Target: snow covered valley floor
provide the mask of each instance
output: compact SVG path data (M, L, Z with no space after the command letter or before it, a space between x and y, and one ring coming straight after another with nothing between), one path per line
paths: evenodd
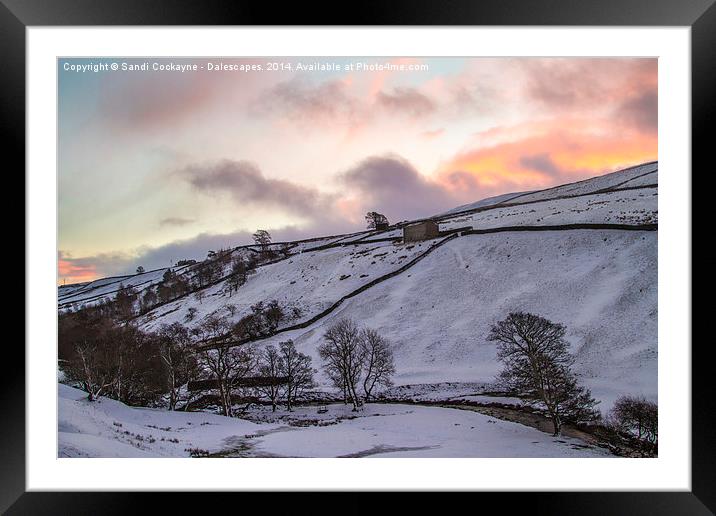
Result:
M272 414L269 407L257 407L247 415L251 420L225 417L203 412L172 412L165 410L130 407L108 398L89 403L84 392L59 383L58 457L394 457L610 457L608 451L572 437L554 437L529 426L499 419L471 410L392 403L367 404L358 414L342 404L326 405L327 412L319 413L316 406L296 407L291 414L282 409Z

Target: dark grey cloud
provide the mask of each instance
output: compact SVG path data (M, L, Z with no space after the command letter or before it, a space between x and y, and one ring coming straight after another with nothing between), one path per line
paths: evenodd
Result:
M388 93L380 91L376 96L376 102L384 108L390 111L417 117L431 113L436 110L436 104L429 98L414 88L397 87Z
M537 171L552 177L558 177L563 174L562 170L554 161L548 153L542 153L534 155L524 156L520 158L520 163L523 167Z
M453 190L457 190L468 196L477 195L479 194L481 187L475 175L465 171L458 171L460 170L446 173L444 176L445 181L450 185Z
M168 218L161 219L159 223L160 226L185 226L194 223L196 219L191 219L180 217L166 217Z
M643 92L633 97L626 100L620 107L617 112L617 116L625 120L640 130L646 132L656 133L658 128L658 94L656 88Z
M339 81L329 81L318 84L314 84L299 77L277 84L262 94L254 106L254 111L277 113L295 120L303 122L320 122L326 120L337 121L350 121L356 118L358 107L357 102L349 95L345 84Z
M332 197L321 193L317 190L299 185L288 180L266 178L254 163L244 161L223 160L215 163L188 166L180 172L194 188L200 191L210 193L228 193L238 202L242 204L248 203L262 205L271 205L287 212L309 217L321 214L332 201Z
M425 217L452 207L456 200L446 188L441 184L423 177L408 161L397 155L385 155L366 158L339 176L339 181L350 191L358 192L366 210L374 210L384 214L392 221L397 221Z
M575 177L580 177L587 178L595 174L594 172L587 169L566 169L558 165L553 159L549 153L540 153L520 157L519 162L522 167L538 172L549 178L551 183L558 184L573 182Z

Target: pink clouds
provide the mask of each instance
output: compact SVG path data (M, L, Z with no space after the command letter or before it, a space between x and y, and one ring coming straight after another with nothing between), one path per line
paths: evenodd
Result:
M72 260L60 258L58 260L58 275L61 282L64 280L69 280L69 283L76 283L90 281L98 277L96 264L91 263L87 264L76 263Z
M510 129L502 128L476 139L479 143L462 151L442 165L440 176L445 184L450 185L450 174L459 171L470 173L480 185L496 190L544 188L562 182L568 182L603 173L621 167L656 159L657 153L656 135L622 127L604 121L592 123L582 120L558 119L550 122L529 124L525 127L515 127L514 134L517 138L509 140Z

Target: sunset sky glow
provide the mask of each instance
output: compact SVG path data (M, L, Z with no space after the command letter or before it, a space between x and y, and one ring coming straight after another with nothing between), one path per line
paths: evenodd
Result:
M59 194L59 282L74 283L133 271L138 264L153 270L184 258L203 259L209 249L246 244L257 227L269 230L277 241L363 230L363 214L371 209L385 214L391 222L433 215L464 203L507 192L539 189L590 177L657 158L657 60L616 58L555 59L515 58L308 58L115 60L128 63L261 64L273 62L291 65L292 71L216 71L76 72L64 66L113 61L84 59L59 60ZM427 70L358 71L345 68L355 62L426 65ZM295 72L297 63L336 63L342 70Z

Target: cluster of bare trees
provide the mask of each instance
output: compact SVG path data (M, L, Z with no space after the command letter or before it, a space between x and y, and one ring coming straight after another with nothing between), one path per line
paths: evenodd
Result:
M284 342L280 342L278 348L272 344L264 348L259 358L259 372L262 377L269 378L285 378L285 382L272 384L257 388L258 391L270 400L274 412L279 402L285 401L287 410L291 411L294 403L305 390L315 386L313 369L311 356L298 352L292 340Z
M165 392L166 384L163 368L156 339L131 325L116 325L110 317L94 317L93 314L72 314L72 317L64 316L60 318L59 335L59 355L65 365L65 372L69 379L77 381L88 394L89 399L93 400L100 396L108 396L133 405L148 405L157 402Z
M163 325L155 332L142 332L130 323L122 323L97 310L82 310L61 314L59 328L59 354L67 378L79 384L87 392L90 401L102 396L110 397L131 405L154 405L166 402L170 410L176 410L181 401L186 406L191 397L186 385L192 380L211 380L217 394L219 407L224 415L232 417L236 391L242 390L242 394L256 393L266 396L275 409L278 403L285 401L288 411L305 389L314 386L311 357L297 351L293 341L282 342L277 346L269 346L260 351L251 344L235 346L233 328L228 318L212 314L190 329L178 322ZM249 376L268 378L267 387L251 387L248 391L241 386L241 380ZM254 312L271 317L272 302L261 306ZM210 349L202 345L208 342L215 344Z
M232 327L227 318L213 315L206 318L189 333L178 324L164 329L160 334L170 334L176 338L170 339L176 346L172 356L179 357L177 372L177 382L170 384L175 388L192 379L191 372L199 371L213 381L218 392L219 404L224 415L233 416L234 393L241 388L241 379L258 376L268 381L265 386L250 387L249 389L267 397L274 411L281 400L285 400L287 409L291 410L295 399L306 389L314 386L313 371L310 357L297 351L293 341L281 342L278 348L270 345L260 351L252 344L231 345ZM183 352L190 348L181 344L190 340L189 335L197 342L211 342L215 344L211 349L203 348L194 355L198 369L186 369ZM171 364L171 358L164 363Z
M236 381L247 376L257 369L257 355L255 349L249 345L235 347L227 345L222 345L222 340L226 339L232 330L226 318L215 316L209 316L199 325L192 330L192 334L200 341L213 341L218 345L213 349L205 349L199 353L200 365L216 383L219 399L223 414L227 416L233 416L232 409L233 405L232 394Z
M351 402L355 411L364 401L369 401L376 385L389 386L393 384L391 378L395 371L393 353L389 342L372 328L360 328L351 319L341 319L330 327L324 335L324 341L318 348L319 354L323 362L323 369L334 385L342 390L345 402ZM357 393L362 386L363 396Z
M497 342L497 356L505 365L497 381L507 390L514 393L523 399L546 410L552 421L555 436L560 435L563 421L577 422L597 421L601 415L595 407L598 403L591 395L590 391L579 384L572 370L574 359L568 352L568 344L564 337L566 329L563 325L552 322L540 316L523 312L513 312L492 327L488 339Z

